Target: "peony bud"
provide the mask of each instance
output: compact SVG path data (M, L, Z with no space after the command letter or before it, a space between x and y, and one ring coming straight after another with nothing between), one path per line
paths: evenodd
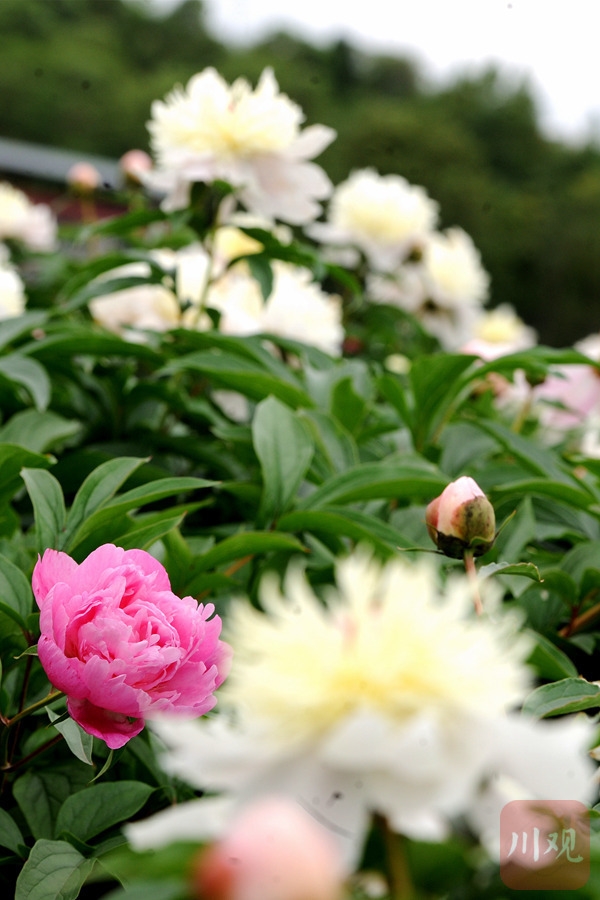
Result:
M192 879L192 895L200 900L340 900L342 893L343 871L338 849L328 832L296 803L287 799L270 797L255 802L240 814L227 835L221 840L202 851L193 864Z
M101 183L101 176L98 170L91 163L84 161L80 161L71 166L66 176L66 180L71 189L77 193L84 195L92 194L97 190Z
M120 168L127 180L135 184L141 184L145 174L152 170L153 166L153 162L151 158L145 151L137 149L132 149L123 154L119 162Z
M474 480L467 476L463 476L447 486L439 497L430 502L426 510L426 523L429 534L436 545L445 555L454 558L463 558L466 551L471 551L474 556L482 555L492 547L495 537L495 516L493 506Z

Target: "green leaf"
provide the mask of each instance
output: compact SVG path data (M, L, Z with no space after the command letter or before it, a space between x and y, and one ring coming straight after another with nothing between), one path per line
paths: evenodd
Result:
M374 463L364 463L331 478L298 504L299 509L315 509L332 504L347 503L358 501L367 501L380 498L397 498L428 501L437 496L447 486L447 479L434 467L419 458L393 464L388 462Z
M101 219L82 228L78 236L81 243L87 243L90 237L97 235L112 235L121 236L126 235L133 231L157 221L165 221L169 216L159 208L136 210Z
M49 458L16 445L3 442L0 446L0 503L4 503L12 497L18 490L22 489L23 485L20 473L23 467L32 468L49 468L52 462Z
M33 847L29 857L17 879L16 885L15 900L76 900L82 887L95 865L95 859L86 859L70 844L63 841L55 841L40 839Z
M117 889L104 896L104 900L181 900L186 888L181 881L171 879L167 880L162 880L154 879L146 881L137 881L133 884L129 886Z
M146 344L137 342L128 341L116 335L89 327L85 328L69 325L69 328L62 327L60 332L54 334L50 333L45 337L26 346L22 351L28 354L27 361L45 371L32 357L38 357L50 364L57 359L81 355L127 357L146 360L157 365L162 364L163 358L158 352ZM145 279L134 279L139 284L148 284ZM101 293L109 293L106 289Z
M38 410L45 410L49 403L51 392L51 383L45 368L36 361L19 354L14 353L0 359L0 383L4 382L25 388L33 401Z
M527 662L536 669L540 678L554 680L572 677L577 677L577 669L568 656L564 653L554 644L544 636L537 632L528 629L528 634L535 640L535 646Z
M465 354L431 354L417 358L412 364L409 376L414 401L413 414L414 418L413 437L416 447L420 449L431 437L434 430L438 427L449 407L459 399L457 392L460 375L473 364L474 358Z
M307 531L317 535L324 533L347 537L359 542L372 544L387 557L396 552L398 548L408 549L413 545L400 532L385 522L367 513L346 507L332 507L321 507L317 511L310 510L294 511L284 515L277 524L281 529L292 532Z
M79 840L87 842L105 830L130 818L142 808L153 791L151 786L138 781L123 780L115 782L106 782L86 788L68 797L60 808L56 821L55 832L57 837L64 833L73 833Z
M510 519L505 528L500 524L500 532L497 537L495 545L499 556L507 559L519 559L527 545L536 538L536 521L533 511L531 498L527 495L518 506L515 513Z
M33 505L36 531L38 552L42 553L47 548L60 549L62 537L66 522L66 511L62 489L57 479L48 471L41 469L31 469L23 468L21 474Z
M182 523L185 517L184 513L176 515L169 515L166 511L161 517L149 522L135 525L128 531L115 537L114 543L125 550L132 549L147 549L158 540L162 539L174 529L178 528Z
M93 745L93 736L87 733L72 719L68 718L63 721L59 721L64 717L47 707L46 711L51 722L57 731L62 735L70 750L79 760L88 765L93 765L92 753Z
M487 577L500 574L509 575L517 575L529 578L539 583L544 580L540 574L538 568L534 564L525 562L521 563L512 563L501 561L488 564L479 568L478 574L483 577Z
M351 434L356 435L359 431L368 413L369 408L365 398L356 391L352 376L349 375L338 381L333 387L331 399L331 413Z
M329 470L328 474L340 473L359 463L359 454L357 446L351 434L336 420L318 410L302 410L300 414L302 420L309 427L317 448L319 461L323 460Z
M581 583L587 571L593 569L600 570L600 541L587 541L577 545L565 554L561 563L561 568L572 577L577 585Z
M285 511L296 492L309 467L314 450L313 442L305 426L291 410L272 396L258 404L252 425L252 434L255 451L260 462L263 480L263 490L260 517L263 522L275 519Z
M247 556L251 556L278 551L298 552L305 553L306 549L293 535L269 531L246 531L224 539L201 556L197 557L193 562L191 575L182 590L190 594L195 595L194 585L196 577L200 574L224 564L242 559Z
M42 327L46 322L48 317L48 313L41 311L29 311L17 317L10 318L0 321L0 350L18 338L30 333L34 329Z
M0 609L22 628L26 629L26 619L32 608L33 596L29 582L23 572L7 558L0 554Z
M272 267L268 255L261 253L256 254L251 254L246 257L247 262L251 273L258 283L260 287L262 295L264 301L267 301L273 290L273 282L274 280Z
M312 407L313 403L309 396L298 384L276 376L257 364L229 353L214 350L195 352L171 361L159 374L170 374L181 371L195 371L210 377L219 385L235 390L255 400L261 400L271 395L275 396L291 407Z
M17 855L21 855L25 846L25 842L21 832L17 824L7 811L0 808L0 846L8 849Z
M53 838L53 815L56 804L56 794L68 789L68 784L64 778L60 783L58 779L52 785L40 774L29 770L14 783L13 794L25 818L34 838ZM52 788L54 795L49 792Z
M140 485L108 501L84 520L78 530L72 535L70 543L72 549L95 532L103 528L109 523L116 520L126 512L174 495L187 493L200 489L215 486L218 482L192 477L166 477Z
M413 397L402 382L395 376L387 374L378 379L377 384L382 394L392 405L398 413L403 423L414 433Z
M554 481L547 478L539 478L525 479L500 485L493 490L493 496L500 498L519 497L528 494L540 497L546 497L576 508L589 511L594 501L588 492L567 483Z
M536 688L526 699L523 705L523 713L539 718L561 715L594 708L600 708L600 686L589 682L582 678L568 677L559 681Z
M63 540L63 548L68 551L72 540L77 538L77 532L85 521L97 510L108 502L132 473L148 460L142 458L122 457L109 460L95 468L86 478L75 496L72 506L68 515L66 529Z
M523 466L536 475L569 485L576 484L583 493L581 481L573 477L560 463L559 457L553 450L543 447L538 443L519 434L502 424L488 419L478 418L472 422L473 426L492 437L507 451L518 460ZM591 502L593 494L588 492Z
M44 453L56 444L74 436L84 428L80 422L66 419L50 411L41 412L34 409L28 409L14 414L0 430L0 443L11 443L16 444L38 453Z

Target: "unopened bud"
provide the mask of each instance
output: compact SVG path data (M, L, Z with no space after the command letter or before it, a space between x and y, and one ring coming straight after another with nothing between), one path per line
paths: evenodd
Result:
M84 161L73 164L69 170L66 177L66 181L73 190L81 194L93 194L101 184L101 176L98 170L91 163Z
M193 864L192 879L192 895L200 900L341 900L343 879L341 857L337 845L329 833L294 801L274 797L261 799L242 812L224 838L201 852Z
M151 158L145 151L138 149L132 149L124 153L120 160L120 167L123 173L128 180L136 184L142 183L143 176L153 168L153 163Z
M466 475L447 486L440 496L431 501L426 510L426 524L430 536L440 551L451 558L463 558L466 551L471 551L474 556L482 555L492 547L495 539L495 515L493 506L474 480Z

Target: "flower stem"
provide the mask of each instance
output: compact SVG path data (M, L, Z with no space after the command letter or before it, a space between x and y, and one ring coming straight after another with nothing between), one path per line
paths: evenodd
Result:
M464 554L464 560L465 570L471 586L475 611L477 615L481 615L483 612L483 606L479 589L479 584L474 559L473 552L467 549Z
M387 867L387 874L390 892L390 900L415 900L416 896L410 873L406 852L406 837L392 831L386 818L380 815L375 815L375 821L382 832L385 846Z
M19 712L9 719L4 719L3 723L6 727L10 727L28 715L48 705L63 695L62 691L56 690L58 691L53 691L40 700L23 709Z

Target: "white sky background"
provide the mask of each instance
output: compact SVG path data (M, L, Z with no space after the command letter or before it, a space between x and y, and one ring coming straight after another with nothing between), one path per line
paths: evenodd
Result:
M478 72L489 62L496 63L519 78L525 76L537 101L542 126L549 135L578 141L594 133L600 141L600 0L418 0L282 0L204 0L209 28L218 39L233 43L252 43L281 28L322 46L343 36L358 48L368 51L411 56L420 64L426 76L436 81L447 78L467 68ZM151 0L156 6L171 6L179 0Z

